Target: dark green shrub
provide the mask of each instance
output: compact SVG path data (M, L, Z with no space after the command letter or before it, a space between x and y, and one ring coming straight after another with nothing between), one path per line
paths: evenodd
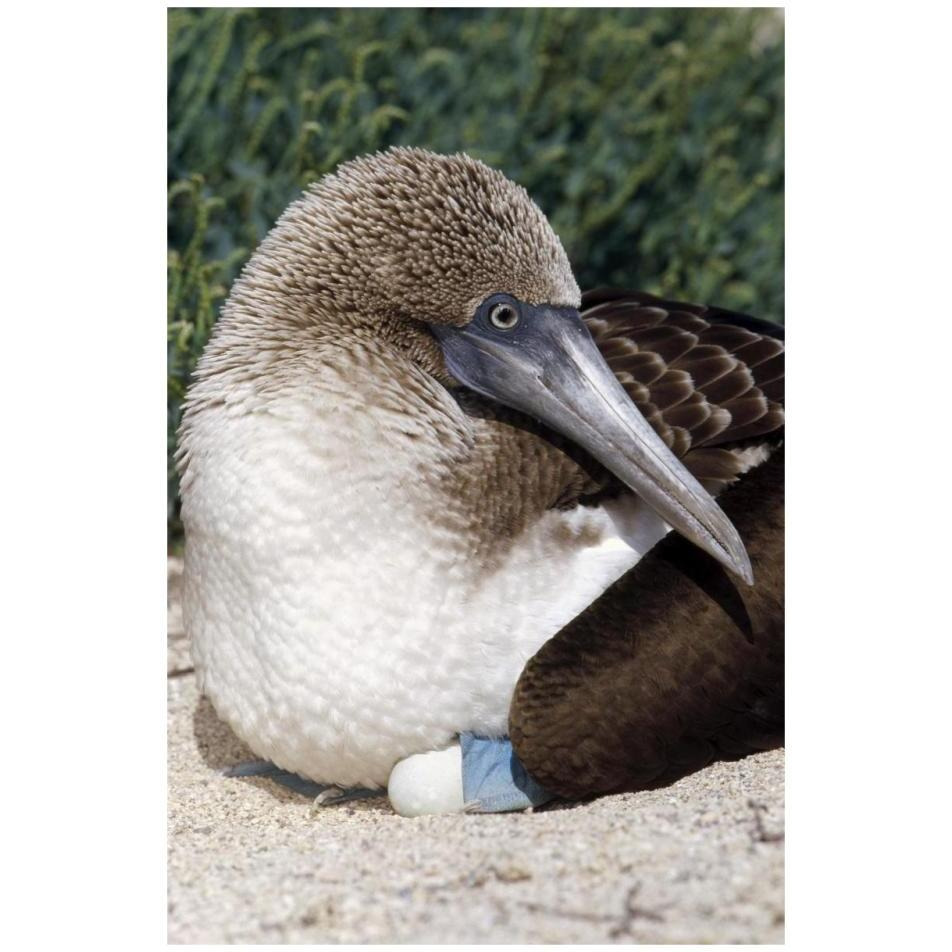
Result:
M582 287L598 284L630 285L782 319L783 46L781 14L773 10L693 9L529 9L439 10L407 9L181 9L169 11L169 282L168 321L169 537L178 536L177 486L171 461L181 397L231 281L269 227L301 187L350 157L396 144L414 144L442 152L463 150L501 169L528 189L561 235Z

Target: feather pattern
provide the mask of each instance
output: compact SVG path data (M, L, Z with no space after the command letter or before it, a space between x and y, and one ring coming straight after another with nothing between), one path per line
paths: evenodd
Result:
M513 697L509 726L514 749L532 776L549 790L569 799L665 785L717 759L733 759L783 743L783 449L724 494L721 504L746 541L758 584L737 590L715 561L679 536L671 534L536 653L523 670Z
M783 452L781 447L783 422L783 329L757 319L717 309L664 301L646 294L605 289L583 294L582 314L607 362L646 418L695 476L716 493L729 487L719 502L744 539L754 567L757 585L739 591L715 561L679 536L669 535L538 651L523 669L510 708L509 730L516 753L533 776L550 790L570 799L667 784L717 759L738 757L783 743ZM769 460L738 482L738 477L772 450Z
M750 465L745 450L757 441L774 444L781 439L784 420L783 396L784 364L783 328L759 319L721 309L664 300L642 292L601 288L583 294L581 313L603 356L643 415L670 448L711 492L718 492L738 478ZM614 494L623 490L619 483L609 477L605 487Z

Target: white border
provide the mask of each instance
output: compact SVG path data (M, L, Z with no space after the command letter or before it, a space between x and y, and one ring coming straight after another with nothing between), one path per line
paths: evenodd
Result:
M164 684L164 410L164 5L86 4L11 6L4 16L5 55L0 61L4 94L4 544L7 586L4 600L8 902L4 933L8 944L150 948L164 943ZM948 60L940 4L796 3L787 14L788 114L789 536L789 943L809 949L886 943L914 949L942 934L945 853L937 835L949 810L944 780L948 620L944 599L948 553L946 490L949 223Z

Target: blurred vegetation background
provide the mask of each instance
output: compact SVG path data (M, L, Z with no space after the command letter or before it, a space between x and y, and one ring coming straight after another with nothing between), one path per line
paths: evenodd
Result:
M783 13L768 9L496 9L171 9L168 14L169 177L168 332L168 514L170 543L181 537L173 454L180 407L190 375L234 277L271 225L302 187L352 157L399 143L443 152L465 151L500 169L529 190L562 238L581 287L612 283L783 319Z

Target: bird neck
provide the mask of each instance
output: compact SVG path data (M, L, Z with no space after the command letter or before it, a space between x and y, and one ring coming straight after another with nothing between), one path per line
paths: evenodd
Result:
M303 470L309 476L295 500L315 526L324 526L331 537L359 513L368 513L382 534L395 508L412 512L418 538L398 541L424 552L434 546L456 547L475 573L507 552L523 533L548 510L573 502L588 486L588 477L566 453L523 419L469 395L464 399L425 369L426 354L412 338L375 330L360 322L339 326L334 336L329 314L313 321L287 320L284 308L249 308L244 297L234 295L201 361L187 402L182 434L183 468L204 440L219 442L230 432L236 454L251 468L257 451L243 444L253 440L271 449L262 449L259 471L246 474L252 486L277 474Z

